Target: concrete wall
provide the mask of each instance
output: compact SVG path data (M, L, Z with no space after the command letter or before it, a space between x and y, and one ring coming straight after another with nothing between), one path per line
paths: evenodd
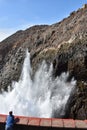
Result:
M74 129L83 130L87 130L87 120L80 120L66 119L50 118L39 118L27 117L19 116L15 116L16 124L14 126L14 130L74 130L72 129L76 130ZM1 113L0 118L0 130L4 130L5 128L5 124L6 116L8 115L2 115Z

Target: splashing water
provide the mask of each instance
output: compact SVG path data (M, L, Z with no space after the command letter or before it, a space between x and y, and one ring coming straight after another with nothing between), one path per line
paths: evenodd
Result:
M73 89L75 85L75 81L73 80L69 83L66 82L68 76L68 72L67 74L63 73L60 77L58 77L55 79L52 78L52 63L49 68L49 70L44 60L42 64L40 67L37 71L35 75L33 81L31 78L32 73L32 69L30 63L30 53L26 52L26 57L24 61L22 73L20 77L19 82L13 82L12 85L13 90L6 92L2 92L4 93L0 94L0 113L4 114L8 114L8 111L11 110L13 111L15 115L31 116L40 117L52 117L53 112L57 110L57 112L58 110L60 115L58 116L64 115L65 107L66 104ZM60 112L61 110L61 114Z

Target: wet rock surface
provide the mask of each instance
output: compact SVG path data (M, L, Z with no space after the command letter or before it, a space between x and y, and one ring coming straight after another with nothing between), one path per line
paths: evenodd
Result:
M28 29L24 31L21 30L12 35L0 43L0 92L2 89L7 90L7 87L11 84L13 80L18 81L19 78L21 73L23 62L24 61L26 48L30 51L31 57L31 63L33 67L34 72L35 72L39 64L45 59L48 64L53 63L53 76L55 77L61 75L62 72L69 72L69 78L67 79L68 83L72 78L73 76L76 81L77 81L76 88L72 96L73 97L68 100L70 100L68 105L67 103L68 108L66 109L66 113L65 118L83 119L87 119L87 6L85 5L84 7L78 10L71 13L69 17L64 19L58 23L48 26L50 25L38 25L31 27Z

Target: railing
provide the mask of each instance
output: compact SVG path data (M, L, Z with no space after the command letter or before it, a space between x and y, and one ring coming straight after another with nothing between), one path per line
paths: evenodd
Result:
M16 125L15 123L14 128L14 130L41 130L46 129L44 130L48 129L47 130L51 129L54 130L58 129L59 130L64 130L62 129L67 130L71 130L75 129L82 130L87 130L87 120L80 120L66 119L50 118L41 118L31 117L15 116ZM0 114L0 130L4 130L6 117L8 115L4 115Z

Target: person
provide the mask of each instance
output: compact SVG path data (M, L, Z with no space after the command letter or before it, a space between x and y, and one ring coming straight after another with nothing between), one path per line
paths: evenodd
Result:
M8 117L7 115L6 121L5 130L13 130L14 122L14 116L12 111L10 111Z

